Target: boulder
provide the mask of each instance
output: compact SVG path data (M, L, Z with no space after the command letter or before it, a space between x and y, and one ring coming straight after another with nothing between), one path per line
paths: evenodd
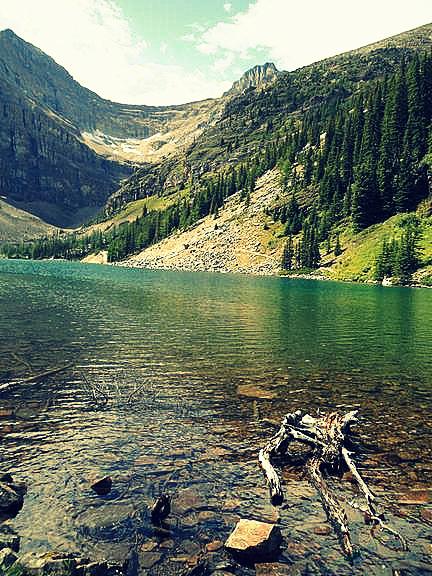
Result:
M109 476L92 476L90 480L90 488L98 495L102 496L107 495L111 491L112 487L112 478Z
M257 561L260 559L268 559L277 557L282 540L282 536L279 527L274 524L265 523L253 520L241 519L237 524L234 530L229 537L225 544L226 549L235 555L245 560L252 561Z
M15 485L0 482L0 514L13 516L17 514L21 509L23 505L24 501L23 493L24 491L22 487L17 492Z
M8 548L3 548L0 552L0 573L3 573L2 569L5 570L9 568L16 562L18 558L14 551L12 549Z

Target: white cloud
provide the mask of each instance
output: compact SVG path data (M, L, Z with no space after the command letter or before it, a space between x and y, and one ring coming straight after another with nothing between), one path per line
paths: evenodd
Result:
M226 3L224 3L223 7L225 11L225 12L230 13L232 9L232 3L228 2Z
M230 53L228 53L222 57L217 59L213 64L213 69L219 73L223 73L230 68L233 63L234 59L234 54Z
M0 0L0 29L10 28L21 37L39 47L63 66L82 84L104 97L121 102L159 105L185 102L220 95L228 85L216 78L210 79L199 70L186 70L180 66L154 63L149 61L146 41L134 36L128 21L113 0ZM159 48L163 54L166 50L166 46L163 42Z
M252 56L261 48L280 68L294 69L326 57L367 44L432 21L432 4L430 0L361 0L302 0L255 0L246 11L233 15L228 22L222 21L203 32L196 41L197 49L202 53L214 55L218 58L228 51L241 57Z

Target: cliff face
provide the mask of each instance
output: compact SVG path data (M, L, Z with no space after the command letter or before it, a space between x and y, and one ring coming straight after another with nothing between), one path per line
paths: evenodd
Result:
M88 131L99 130L113 136L144 138L150 135L153 127L148 120L151 115L163 112L163 108L117 104L101 98L96 94L78 84L67 71L39 49L20 38L9 29L0 33L0 80L8 82L11 87L24 94L33 102L67 119L80 131ZM159 114L154 127L165 120L167 115Z

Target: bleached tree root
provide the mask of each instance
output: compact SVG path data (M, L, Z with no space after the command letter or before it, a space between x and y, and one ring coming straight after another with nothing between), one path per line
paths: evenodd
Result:
M349 470L356 481L366 503L365 518L373 527L372 532L374 536L376 528L387 531L399 539L403 550L407 549L407 542L398 532L385 524L382 516L376 510L375 497L359 473L347 447L351 426L357 422L356 411L343 414L333 412L315 417L296 411L285 416L279 430L260 451L258 459L268 482L271 501L274 506L282 504L284 497L281 480L272 462L272 458L286 456L290 442L295 441L308 445L312 449L306 459L305 465L309 481L319 493L325 511L338 536L344 554L352 559L355 551L351 540L347 517L343 505L330 492L323 474L338 471ZM355 508L360 509L357 505L350 503Z

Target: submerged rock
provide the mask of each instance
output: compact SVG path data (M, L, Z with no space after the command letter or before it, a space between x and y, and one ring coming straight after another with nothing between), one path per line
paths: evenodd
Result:
M429 488L414 488L401 495L398 500L398 503L406 505L416 505L427 504L432 502L432 489L428 487Z
M264 563L260 564L256 564L255 568L256 572L256 576L293 576L294 574L291 567L285 564L275 563Z
M277 398L277 393L264 387L260 385L250 384L242 384L237 387L237 395L251 398L260 399L266 399L271 400Z
M12 516L16 515L21 509L24 503L25 485L14 484L13 482L4 482L0 481L0 514Z
M226 549L232 553L246 560L258 560L263 558L267 559L278 555L282 537L279 527L274 524L265 523L253 520L241 519L237 524L234 530L229 537L225 544Z
M19 558L17 564L23 569L26 576L123 576L125 573L123 566L109 564L105 561L95 562L91 562L87 559L81 559L69 554L51 553L29 553L25 554Z
M90 477L90 488L98 495L103 496L107 495L111 491L113 482L111 476L96 476L94 475Z

